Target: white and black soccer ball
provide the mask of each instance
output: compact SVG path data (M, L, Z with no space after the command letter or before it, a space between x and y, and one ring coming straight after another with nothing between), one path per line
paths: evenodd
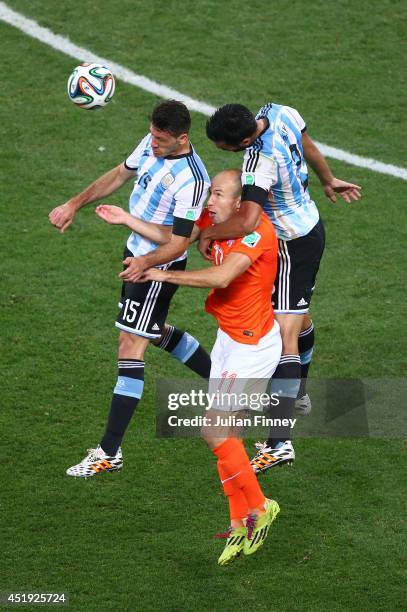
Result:
M74 69L67 82L67 90L69 99L75 104L82 108L92 110L106 106L113 97L115 89L115 80L113 75L109 68L95 63L84 63Z

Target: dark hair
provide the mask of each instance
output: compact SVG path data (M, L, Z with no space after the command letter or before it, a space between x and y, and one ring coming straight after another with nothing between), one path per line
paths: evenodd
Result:
M219 107L206 123L206 133L209 139L215 142L223 142L228 145L235 146L239 145L244 139L253 135L257 128L256 119L248 108L239 104L226 104L220 108Z
M188 133L191 125L191 117L188 108L182 102L175 100L167 100L158 104L157 104L153 110L151 118L152 123L157 129L168 132L177 137L184 133Z

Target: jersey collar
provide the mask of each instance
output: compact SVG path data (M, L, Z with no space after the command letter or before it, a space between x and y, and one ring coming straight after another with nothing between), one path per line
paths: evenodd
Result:
M180 159L186 157L192 156L193 154L193 148L191 144L190 143L190 148L189 152L183 154L177 155L170 155L163 158L166 159L173 160L176 159Z

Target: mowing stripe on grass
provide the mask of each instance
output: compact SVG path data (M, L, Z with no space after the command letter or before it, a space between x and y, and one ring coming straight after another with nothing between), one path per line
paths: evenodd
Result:
M65 37L55 34L48 29L41 26L36 22L11 9L4 3L0 1L0 19L5 22L17 28L26 34L77 60L100 63L109 66L116 77L128 83L155 95L165 98L175 98L183 101L190 110L199 112L206 116L210 116L215 111L215 107L194 99L164 85L158 83L144 76L137 74L115 62L97 55L87 48L78 46ZM325 156L342 161L355 166L369 169L369 170L407 180L407 169L360 156L348 152L322 143L315 142Z

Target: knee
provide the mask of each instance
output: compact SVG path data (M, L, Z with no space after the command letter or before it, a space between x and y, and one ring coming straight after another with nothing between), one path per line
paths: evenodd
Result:
M210 426L208 425L202 425L200 433L202 439L211 449L211 441L213 437L213 432Z
M282 342L282 354L298 354L298 339L303 323L303 318L298 315L288 315L278 319L280 327Z
M119 338L119 350L120 352L129 348L133 348L133 335L129 333L123 332L121 332Z
M148 342L147 339L128 332L121 331L119 338L119 357L124 358L144 359L145 348Z
M285 355L296 355L299 353L298 344L298 336L294 338L283 338L282 345L282 354Z
M218 446L226 438L222 437L223 432L219 432L219 428L216 424L214 417L209 413L205 417L205 419L201 427L200 433L202 440L206 443L208 447L212 450Z
M299 332L297 329L287 327L281 330L282 344L282 354L298 354L298 342Z

